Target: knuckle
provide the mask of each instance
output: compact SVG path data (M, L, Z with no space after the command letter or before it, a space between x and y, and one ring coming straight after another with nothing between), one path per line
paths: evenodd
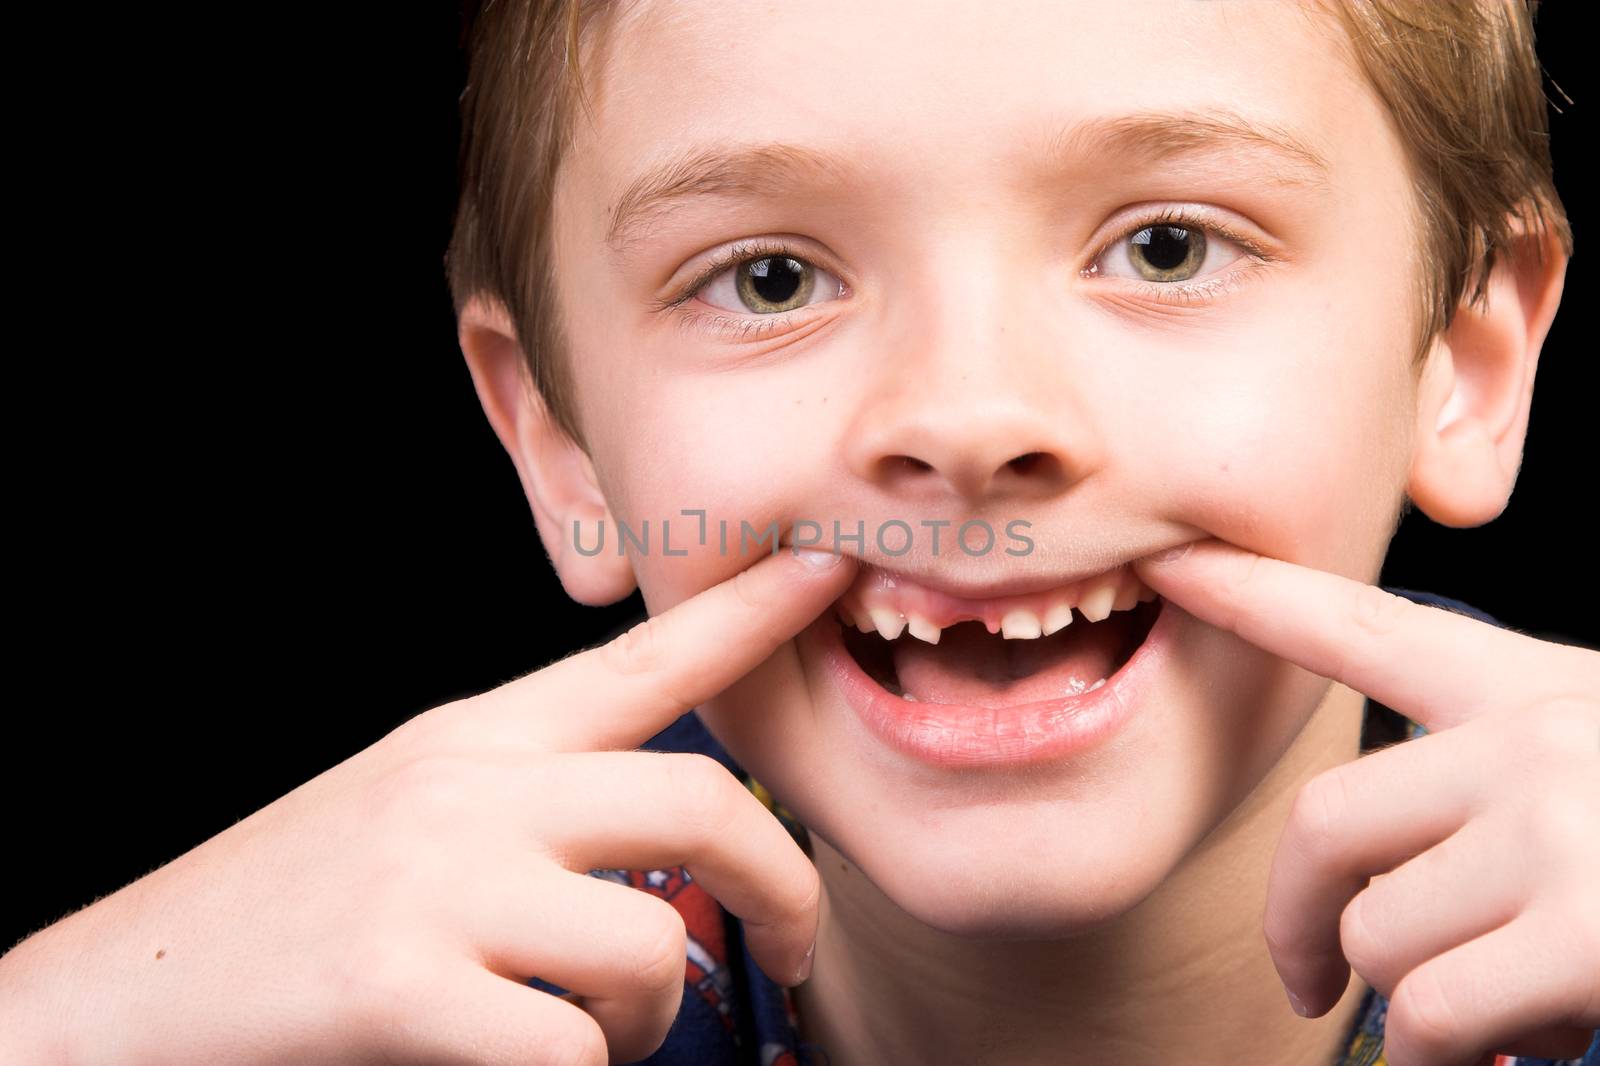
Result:
M379 743L396 762L416 761L447 752L465 750L475 745L480 746L495 690L438 704L412 716L390 731Z
M742 605L753 612L763 612L768 605L760 590L760 583L750 569L744 569L737 572L731 580L732 589Z
M629 971L640 987L651 990L670 990L685 980L687 961L687 929L682 915L667 902L651 899L657 905L650 908L652 916L649 927L638 937L638 950Z
M1600 903L1593 891L1593 877L1586 877L1553 893L1549 902L1540 908L1541 921L1539 926L1541 934L1563 957L1584 961L1587 977L1583 983L1589 986L1591 997L1600 996L1600 969L1586 963L1600 955ZM1600 1003L1592 1002L1591 1007L1600 1007Z
M574 1007L572 1013L578 1015L557 1032L545 1035L542 1041L537 1066L609 1066L609 1049L602 1029L594 1018L580 1007Z
M442 717L448 713L449 704L418 713L403 722L384 737L382 742L402 760L416 759L441 749L443 740Z
M683 680L674 675L671 651L663 626L668 624L664 618L648 618L598 648L599 661L617 675L642 678L653 693L653 699L666 702L677 708L685 708L698 701L686 698Z
M1240 590L1248 590L1258 583L1260 576L1260 568L1265 557L1253 553L1237 568L1235 584Z
M1576 756L1582 760L1586 768L1592 765L1600 722L1600 699L1586 699L1575 696L1560 696L1540 704L1518 717L1517 728L1539 760L1569 761Z
M400 822L419 827L435 826L444 820L458 825L464 807L470 805L471 775L468 759L439 753L428 753L403 761L383 774L373 786L369 797L375 817L381 821Z
M1570 698L1577 702L1587 704L1592 714L1600 704L1600 649L1574 645L1560 645L1555 650L1560 652L1565 660L1563 673L1570 673L1574 689Z
M615 672L625 675L639 675L657 672L662 664L664 643L660 638L659 630L661 624L656 618L648 618L636 624L600 647L600 656L603 663Z
M1564 791L1550 790L1538 798L1528 813L1525 824L1526 840L1531 852L1531 861L1539 866L1548 863L1559 866L1564 862L1570 869L1576 856L1591 853L1597 812L1587 797Z
M740 793L745 791L722 764L710 756L700 753L671 753L666 756L669 795L677 805L679 818L690 830L695 839L703 841L717 839L732 825L738 815L736 787Z
M1237 625L1240 617L1246 610L1245 604L1252 602L1254 586L1260 581L1259 569L1263 561L1263 556L1253 554L1232 567L1233 578L1231 615L1226 620L1225 628L1234 629Z
M1302 786L1291 808L1289 820L1301 848L1311 857L1323 856L1333 845L1348 808L1348 786L1342 768L1337 767L1319 774Z
M1370 637L1386 637L1391 635L1401 626L1408 615L1417 608L1416 604L1374 585L1362 585L1357 591L1352 603L1350 622L1356 633Z
M808 858L806 864L808 872L804 878L799 881L800 885L805 888L806 894L799 908L800 913L808 915L817 909L822 894L822 883L820 874L815 865Z
M361 1032L372 1034L392 1031L412 1010L422 1008L433 998L429 983L430 967L423 962L414 943L396 935L384 935L377 929L369 935L361 936L354 945L339 953L332 979L334 1000L341 1005L341 1012Z
M1399 1031L1403 1044L1413 1055L1412 1061L1423 1063L1446 1059L1454 1048L1462 1029L1457 1013L1440 986L1435 967L1424 966L1405 976L1396 987L1388 1011L1388 1027Z
M1373 901L1370 889L1357 894L1343 910L1340 920L1340 947L1351 967L1371 984L1379 984L1384 941L1373 927L1372 917Z
M1269 907L1263 921L1262 934L1271 955L1274 959L1280 959L1296 949L1304 939L1301 933L1303 926L1298 922L1290 924Z
M1600 904L1595 903L1591 889L1572 898L1560 930L1569 935L1561 941L1563 956L1570 960L1573 988L1572 1005L1577 1011L1566 1020L1592 1028L1600 1023L1600 967L1593 966L1593 961L1600 953Z

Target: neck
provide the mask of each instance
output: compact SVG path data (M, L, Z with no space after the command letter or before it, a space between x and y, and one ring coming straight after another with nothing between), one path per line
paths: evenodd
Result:
M1183 1062L1194 1066L1337 1062L1367 986L1356 976L1333 1011L1310 1021L1293 1014L1261 933L1267 874L1279 834L1298 787L1319 772L1357 756L1365 697L1334 683L1308 724L1268 777L1141 902L1093 929L1063 941L974 940L931 929L894 905L861 871L819 837L813 836L813 856L824 884L813 976L793 992L802 1038L824 1049L829 1066L1002 1062L1008 1065Z

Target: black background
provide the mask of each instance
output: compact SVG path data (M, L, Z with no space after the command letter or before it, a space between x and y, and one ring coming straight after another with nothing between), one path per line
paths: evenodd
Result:
M4 747L8 890L0 925L3 947L171 859L376 740L415 712L495 685L608 635L643 609L637 596L605 610L572 606L549 569L512 467L482 416L456 342L441 260L453 213L460 61L456 10L441 4L231 14L155 27L110 25L92 48L41 43L53 62L23 102L39 136L13 164L31 191L13 202L24 280L14 295L13 440L11 609L15 641ZM1537 24L1547 73L1572 98L1552 120L1557 177L1578 237L1564 301L1542 359L1521 481L1506 513L1483 529L1450 531L1413 512L1395 540L1383 582L1459 597L1530 633L1597 645L1592 519L1596 368L1584 310L1594 282L1589 174L1579 162L1591 109L1576 4L1550 5Z

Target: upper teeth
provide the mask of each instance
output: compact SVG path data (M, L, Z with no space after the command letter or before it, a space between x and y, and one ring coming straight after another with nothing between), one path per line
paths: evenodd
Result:
M966 620L981 620L992 633L1000 633L1005 639L1034 639L1057 632L1073 622L1074 607L1089 623L1102 621L1115 611L1126 611L1157 596L1129 567L1123 566L1066 587L1043 592L981 601L963 599L927 589L898 576L891 578L872 567L863 567L861 576L836 605L841 619L865 632L876 632L891 641L905 633L929 643L937 643L944 628Z
M868 610L868 614L877 631L884 637L891 640L897 638L906 627L907 623L907 617L897 611L884 607L875 607Z

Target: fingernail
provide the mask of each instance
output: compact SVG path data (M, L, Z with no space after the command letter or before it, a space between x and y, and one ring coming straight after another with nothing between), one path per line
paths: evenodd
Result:
M1298 1015L1302 1017L1307 1017L1309 1016L1307 1007L1292 990L1286 990L1287 994L1291 1006Z
M813 941L804 958L800 966L796 975L795 984L801 983L808 979L812 971L814 961L815 941Z
M1169 548L1149 557L1150 562L1157 564L1163 564L1173 562L1183 558L1188 554L1193 545L1192 541L1175 547Z
M795 555L802 559L807 565L820 570L829 568L837 564L842 557L841 553L811 548L803 548L797 547L793 549Z

